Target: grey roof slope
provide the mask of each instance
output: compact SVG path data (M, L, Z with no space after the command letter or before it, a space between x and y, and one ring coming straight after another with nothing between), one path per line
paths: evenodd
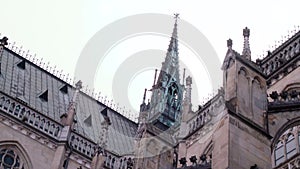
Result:
M0 83L0 90L9 95L23 101L29 106L57 121L60 121L60 116L65 113L75 90L72 86L26 59L17 54L9 49L5 48L0 59L1 66ZM75 130L80 134L96 142L101 135L101 128L100 123L103 119L100 113L106 106L93 98L82 92L80 92L76 109L77 123L75 126ZM132 153L134 140L135 131L137 130L137 124L115 111L109 108L108 115L110 117L112 124L109 128L109 133L108 150L109 150L119 155ZM23 63L21 63L25 61L25 67Z

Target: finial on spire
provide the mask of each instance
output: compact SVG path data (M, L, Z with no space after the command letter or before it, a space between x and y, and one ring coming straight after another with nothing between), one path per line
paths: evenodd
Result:
M192 106L191 99L191 93L192 87L191 89L192 82L192 78L193 77L189 76L185 79L186 81L186 91L184 100L183 105L184 105L183 112L188 113L190 112Z
M227 42L227 47L231 49L233 44L232 39L228 39Z
M80 79L75 85L76 89L79 90L82 88L82 81Z
M189 86L192 84L192 79L189 75L186 79L186 85Z
M146 96L147 88L145 88L144 93L143 99L143 103L145 103Z
M179 13L174 13L174 14L175 21L176 23L179 18Z
M250 29L247 27L246 26L243 30L243 35L244 37L248 37L249 39L250 33Z
M249 60L251 60L251 53L249 41L250 32L250 28L249 30L246 26L243 30L244 42L243 52L242 53L245 58Z
M157 69L155 69L154 81L153 84L152 89L155 85L157 74Z
M146 87L144 91L143 101L141 105L140 106L140 112L143 112L148 110L148 108L145 102L147 89Z
M4 36L1 40L0 38L0 44L1 46L5 46L8 45L8 41L7 43L8 38Z

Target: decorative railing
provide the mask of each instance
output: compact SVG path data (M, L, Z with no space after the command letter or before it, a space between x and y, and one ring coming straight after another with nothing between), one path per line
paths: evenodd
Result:
M125 156L119 159L119 164L114 166L114 168L112 169L132 169L134 164L135 163L134 158L133 156Z
M200 127L204 125L210 118L208 114L209 113L209 109L208 109L205 111L199 112L197 116L197 117L194 118L189 124L189 133L191 133L196 130Z
M22 103L1 92L0 93L0 108L1 112L2 112L11 116L12 116L17 119L36 129L49 136L56 139L59 137L60 133L62 130L63 126L57 122L34 110L26 106Z
M222 89L223 88L219 89L218 93L204 105L203 106L199 106L199 109L197 115L192 118L188 123L189 129L189 133L192 133L202 127L208 122L210 121L212 117L211 116L212 112L210 111L213 111L214 107L217 107L221 105L223 101L224 90Z
M13 117L26 124L34 128L50 137L55 139L59 139L63 126L59 123L31 108L18 101L4 93L0 91L0 112ZM68 140L70 146L77 152L92 159L94 155L98 148L96 143L82 136L74 131L72 131ZM105 157L106 155L105 166L106 168L117 169L121 169L127 167L127 163L128 159L124 158L120 159L120 157L110 152L105 151Z
M286 62L296 57L300 52L300 38L292 38L293 40L288 42L290 43L284 47L284 49L272 51L274 52L270 53L272 52L268 52L268 55L266 61L263 60L263 63L261 64L261 60L258 61L259 65L260 64L263 71L266 75L269 75L274 72L279 68L283 66ZM271 56L272 54L272 58Z
M69 139L69 144L72 148L74 150L79 153L92 159L97 151L99 151L98 153L102 154L106 156L106 161L105 159L104 165L106 168L115 169L124 168L123 166L127 165L127 159L123 157L122 159L116 155L108 151L103 151L103 149L97 145L97 144L81 135L77 133L73 132L71 132Z
M74 132L72 132L70 136L69 143L69 144L72 148L78 152L91 158L93 157L97 149L97 145L93 142L78 134Z

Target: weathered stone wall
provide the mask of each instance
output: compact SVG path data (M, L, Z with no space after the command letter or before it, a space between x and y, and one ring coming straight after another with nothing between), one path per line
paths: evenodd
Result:
M270 142L268 138L252 128L248 126L236 118L230 116L229 119L229 158L229 168L238 169L248 169L252 166L256 164L261 169L271 169L271 155Z
M224 116L223 120L222 118L221 120L215 131L213 135L213 142L212 161L212 168L215 169L227 169L229 166L229 162L228 158L229 152L229 121L228 116Z
M1 129L1 133L0 142L5 141L16 141L23 147L26 152L22 153L26 153L29 157L33 167L33 169L50 169L56 147L56 145L50 141L47 137L44 137L39 134L37 134L33 131L30 131L18 124L11 121L7 119L6 120L1 117L0 127Z
M267 101L266 86L266 82L264 78L256 72L244 65L243 63L236 61L237 73L237 78L238 80L236 86L237 84L237 112L241 114L243 116L252 121L261 127L266 129L265 118L265 113L267 109Z

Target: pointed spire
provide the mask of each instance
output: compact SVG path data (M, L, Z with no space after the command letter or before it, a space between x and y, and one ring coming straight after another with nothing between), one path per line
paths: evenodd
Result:
M192 106L191 101L191 90L192 90L191 86L192 82L192 79L189 75L186 79L186 91L184 101L184 105L187 105L188 107L188 111L190 111Z
M170 75L179 82L180 82L179 77L179 69L178 44L177 25L179 17L179 14L175 13L177 14L174 14L175 21L173 30L169 46L167 52L166 56L165 61L162 66L162 71Z
M1 46L5 46L8 45L8 41L7 43L8 39L8 38L4 36L1 40L0 38L0 44Z
M99 136L100 146L105 149L106 149L108 138L108 128L111 124L111 121L108 115L108 108L106 107L100 112L104 119L105 120L101 122L101 124L102 132L100 133L104 134L100 137Z
M227 46L230 51L232 48L233 43L232 39L228 39L227 42Z
M147 89L145 87L143 99L143 103L145 103L146 95Z
M2 57L2 53L4 46L8 45L8 41L7 43L8 38L6 37L2 37L4 38L0 39L0 53ZM0 60L1 59L3 58L0 58ZM1 60L0 61L1 63ZM1 64L0 65L1 67ZM1 71L1 70L0 69L0 71Z
M177 24L179 16L179 15L177 12L175 15L174 13L175 22L172 34L171 40L169 45L168 52L172 51L173 50L177 51L178 49L178 42L177 37L178 39L177 32Z
M242 53L245 58L249 60L251 60L251 53L249 41L250 31L251 30L246 27L247 28L243 29L244 43L243 51Z
M141 105L140 106L140 112L143 112L147 110L147 106L145 102L147 89L145 88L144 92L143 101Z
M160 128L161 130L165 130L175 124L177 125L180 117L182 104L183 86L180 82L179 73L179 62L178 43L177 26L178 22L179 14L174 14L175 21L173 31L164 62L162 63L162 67L158 76L158 78L154 86L151 91L152 91L151 102L146 106L150 113L148 113L148 121L153 124ZM168 114L166 116L161 114Z
M76 86L74 95L73 96L72 100L67 111L67 113L64 113L61 117L61 119L62 123L66 126L72 126L73 124L74 119L76 111L75 113L75 108L77 97L78 99L78 94L80 90L82 87L82 82L80 80L74 85Z
M183 80L182 84L184 87L185 83L184 84L185 77L185 73L186 69L184 67L183 74Z
M157 69L155 69L155 72L153 84L152 88L155 86L157 74Z

